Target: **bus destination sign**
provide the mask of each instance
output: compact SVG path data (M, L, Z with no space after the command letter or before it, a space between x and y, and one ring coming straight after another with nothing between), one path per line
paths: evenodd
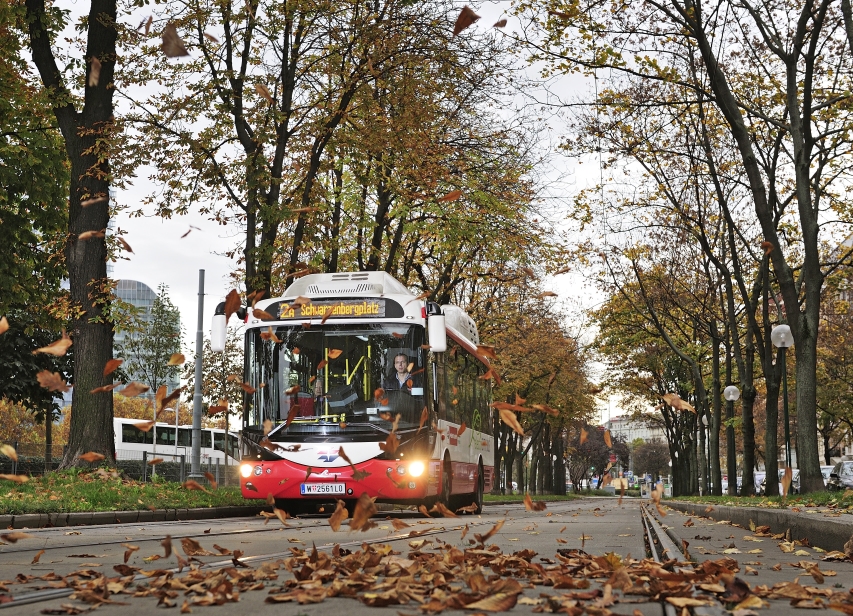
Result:
M279 307L278 319L319 318L382 318L386 316L386 299L362 299L358 300L316 301L303 305L296 304L292 305L283 302Z

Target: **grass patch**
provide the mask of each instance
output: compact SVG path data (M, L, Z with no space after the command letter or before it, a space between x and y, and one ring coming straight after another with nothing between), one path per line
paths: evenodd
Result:
M242 498L239 487L221 487L208 493L197 490L187 490L178 483L157 480L145 483L111 476L109 472L71 469L30 478L29 482L20 484L0 480L0 514L62 513L157 509L205 508L223 506L255 505L264 504L261 500L249 500Z
M673 499L686 502L716 504L727 506L755 507L781 509L804 509L813 508L832 509L840 513L848 513L853 514L853 491L849 490L843 492L833 492L825 491L799 495L792 495L785 497L755 497L739 496L735 497L726 495L720 496L693 496L677 497Z

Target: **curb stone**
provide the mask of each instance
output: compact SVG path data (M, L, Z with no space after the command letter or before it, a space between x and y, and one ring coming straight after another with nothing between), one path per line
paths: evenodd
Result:
M141 510L135 511L131 510L100 512L51 513L10 515L0 515L0 529L12 529L77 526L123 524L132 524L167 521L192 521L236 517L253 517L258 515L260 511L265 510L266 506L228 506L208 508Z
M790 529L792 538L797 539L807 538L810 546L816 546L829 551L844 551L844 545L853 535L853 516L849 515L839 518L829 518L819 514L809 514L780 509L769 509L750 507L714 506L713 510L706 513L707 503L691 503L675 501L663 501L666 506L692 516L705 517L720 521L725 520L738 524L749 531L750 520L757 526L769 526L773 534L783 533Z

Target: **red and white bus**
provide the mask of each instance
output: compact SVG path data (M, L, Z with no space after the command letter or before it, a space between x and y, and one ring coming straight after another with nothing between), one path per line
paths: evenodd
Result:
M245 380L251 393L245 394L242 439L241 485L243 497L265 499L272 494L278 507L292 514L311 512L340 498L350 505L365 492L379 502L433 505L437 500L452 510L474 504L480 512L484 493L491 489L494 478L494 444L489 361L478 349L479 339L476 324L461 308L422 301L384 271L309 275L295 280L282 297L259 302L254 309L246 309ZM225 321L223 302L214 318L212 342L214 350L224 347Z

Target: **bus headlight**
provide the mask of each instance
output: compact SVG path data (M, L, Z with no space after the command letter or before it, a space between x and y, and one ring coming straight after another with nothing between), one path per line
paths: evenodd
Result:
M247 478L251 476L252 472L252 466L249 464L242 464L240 467L240 473L243 478Z
M409 474L413 477L419 477L424 473L425 467L424 463L419 461L415 461L410 463L408 467Z

